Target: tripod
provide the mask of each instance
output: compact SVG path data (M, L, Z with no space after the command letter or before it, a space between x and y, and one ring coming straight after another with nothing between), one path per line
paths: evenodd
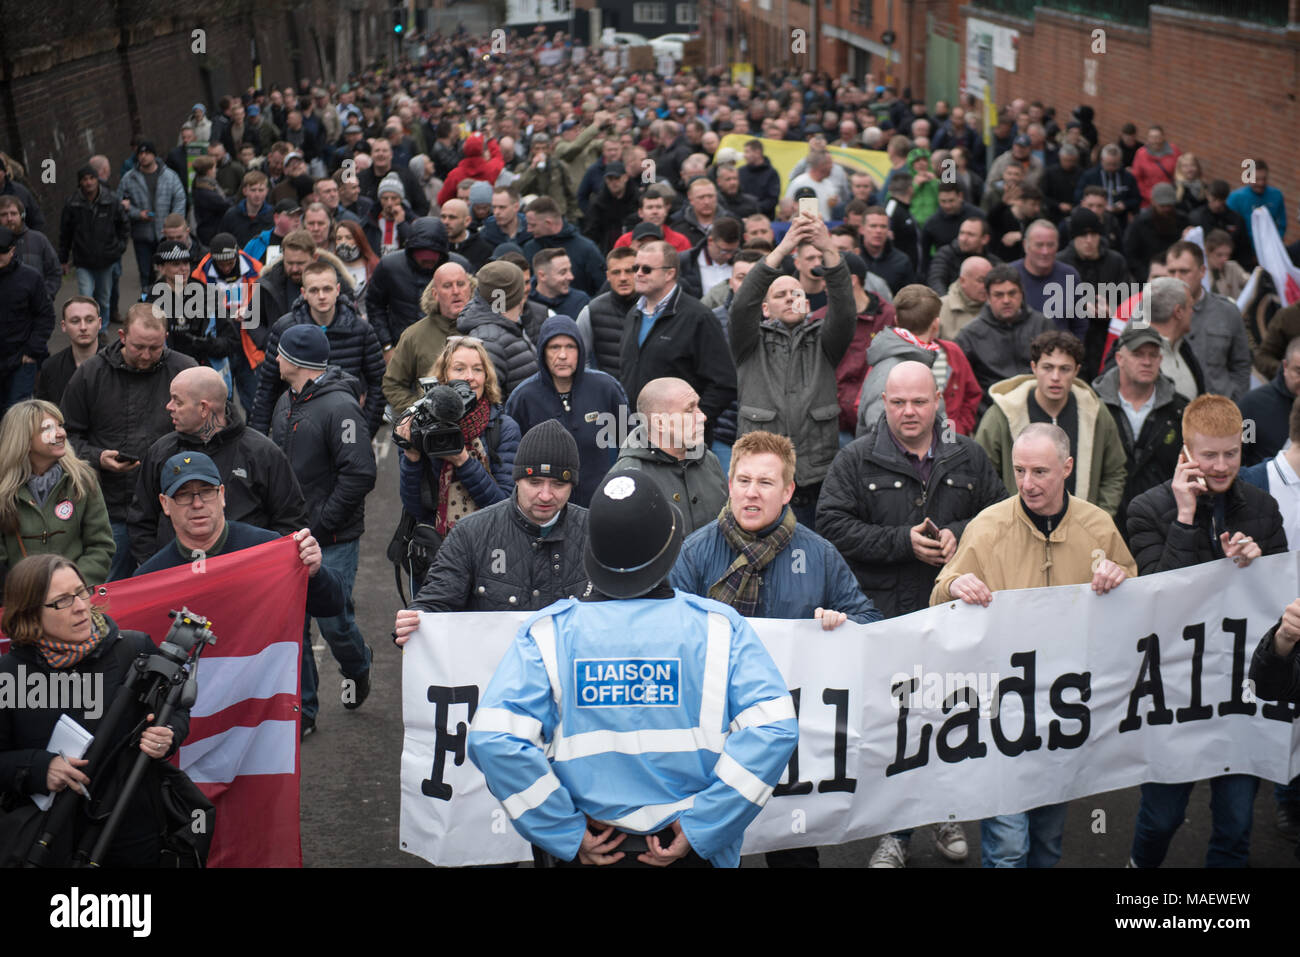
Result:
M205 646L216 643L208 619L184 609L168 612L174 622L156 653L143 653L134 660L110 709L101 722L87 756L86 772L93 782L110 766L119 749L139 737L135 728L122 740L114 742L116 728L132 707L142 702L155 713L154 726L165 726L178 708L189 709L197 699L197 662ZM153 759L139 752L109 813L87 832L72 859L71 866L98 868L129 806L131 798ZM80 806L81 794L68 787L55 798L42 828L27 855L26 867L62 866L54 845L67 830Z

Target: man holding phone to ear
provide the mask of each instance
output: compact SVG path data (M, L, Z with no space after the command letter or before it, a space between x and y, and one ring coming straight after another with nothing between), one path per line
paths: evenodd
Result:
M1287 542L1278 505L1267 492L1237 479L1241 463L1242 417L1236 405L1223 395L1202 395L1187 405L1181 425L1185 444L1172 479L1136 497L1129 506L1127 521L1131 548L1142 575L1228 558L1243 568L1260 556L1287 552ZM1259 781L1252 775L1229 774L1210 780L1213 828L1206 860L1206 867L1243 867L1248 864L1253 805ZM1174 834L1183 821L1194 782L1158 783L1143 784L1131 855L1134 867L1157 867L1162 863ZM1205 682L1217 680L1219 676L1205 675Z

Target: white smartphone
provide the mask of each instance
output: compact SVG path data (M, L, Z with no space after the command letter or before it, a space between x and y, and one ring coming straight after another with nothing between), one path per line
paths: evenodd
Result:
M805 197L798 200L798 212L816 218L820 218L820 209L819 200L815 197Z
M1185 444L1182 446L1182 457L1185 462L1192 462L1192 458ZM1197 483L1203 490L1207 489L1206 483L1203 477L1196 477L1195 480Z

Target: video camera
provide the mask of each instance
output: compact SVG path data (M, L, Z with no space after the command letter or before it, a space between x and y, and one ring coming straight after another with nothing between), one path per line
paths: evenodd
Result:
M414 448L433 458L445 458L457 456L465 448L465 439L460 424L461 419L474 408L478 400L471 386L463 380L440 383L422 379L421 383L425 388L425 395L412 406L404 416L410 423L410 441L405 447Z

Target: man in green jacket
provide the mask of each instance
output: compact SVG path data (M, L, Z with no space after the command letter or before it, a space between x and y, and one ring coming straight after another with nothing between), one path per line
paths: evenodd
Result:
M1077 465L1067 479L1067 492L1098 506L1114 517L1123 498L1126 478L1126 454L1114 419L1092 388L1076 379L1085 356L1083 344L1069 332L1053 331L1040 334L1030 343L1031 375L1019 375L990 386L991 405L981 420L974 437L1003 477L1010 495L1018 494L1011 452L1014 440L1030 423L1045 422L1061 427L1069 437L1071 457Z
M426 376L442 351L448 338L456 334L456 318L472 298L474 287L468 274L458 263L448 262L439 267L421 297L422 318L403 331L395 348L385 353L387 366L382 382L382 389L386 400L399 415L421 398L424 393L419 380Z

